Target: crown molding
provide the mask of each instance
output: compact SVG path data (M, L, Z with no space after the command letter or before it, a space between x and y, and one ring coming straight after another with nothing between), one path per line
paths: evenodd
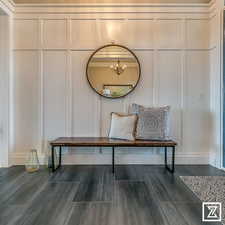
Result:
M198 13L207 13L212 12L215 8L216 0L212 0L208 3L120 3L122 4L116 3L77 3L67 4L63 3L45 4L22 4L16 3L12 0L0 0L0 7L7 13L12 13L14 12L18 14L25 13L36 13L40 14L53 13L51 14L68 13L191 13L195 14Z
M91 7L208 7L212 5L216 1L212 1L208 3L43 3L28 3L30 4L24 3L16 4L14 3L15 6L19 8L20 7L74 7L78 8Z
M34 14L81 14L91 13L89 14L98 13L100 14L105 13L163 13L175 13L182 14L180 13L186 14L184 13L191 14L208 14L212 11L210 11L214 4L210 2L206 4L144 4L146 3L138 4L111 4L107 3L97 4L16 4L15 9L16 14L25 14L29 13Z
M84 3L66 4L62 3L50 4L17 4L12 0L0 0L0 6L7 14L11 14L15 13L19 14L24 13L34 13L43 14L50 13L54 14L73 13L186 13L190 14L205 13L203 14L212 13L216 8L216 0L212 0L208 3L185 3L181 4L177 3L131 3L120 3L122 4L114 3Z

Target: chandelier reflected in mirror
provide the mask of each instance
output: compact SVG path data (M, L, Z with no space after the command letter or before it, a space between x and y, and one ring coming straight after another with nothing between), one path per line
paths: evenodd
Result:
M120 60L118 57L117 63L112 65L110 65L110 69L112 69L117 75L121 75L125 70L127 67L127 65L126 64L122 65L121 64Z

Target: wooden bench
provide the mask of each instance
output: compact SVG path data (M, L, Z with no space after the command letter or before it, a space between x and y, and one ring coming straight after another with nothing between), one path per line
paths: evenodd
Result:
M112 139L105 137L60 137L50 143L51 147L52 172L61 167L62 155L62 147L111 147L112 149L112 171L114 174L115 168L115 148L118 147L158 147L162 148L163 146L165 153L165 168L172 173L174 173L175 169L175 148L177 144L177 143L171 140L167 141L157 141L139 140L131 141L116 139ZM167 154L168 148L172 148L172 163L171 168L168 167L167 160ZM59 152L59 160L58 165L56 168L55 165L55 156L54 158L56 148L58 148Z

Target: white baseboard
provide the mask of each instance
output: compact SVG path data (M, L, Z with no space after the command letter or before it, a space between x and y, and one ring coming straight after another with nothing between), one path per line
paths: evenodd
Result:
M62 163L66 165L75 164L80 165L85 164L89 165L92 164L96 165L111 164L111 154L103 154L98 153L94 154L64 154L62 158ZM116 164L149 164L151 165L164 164L164 155L162 154L118 154L115 156L115 160ZM176 157L175 163L178 164L187 164L191 165L198 164L209 164L209 156L206 152L206 154L177 154ZM11 155L11 161L13 165L24 165L26 161L26 154L24 153L15 153ZM44 156L43 155L38 157L41 164L44 164Z
M1 163L0 166L0 168L6 168L11 166L7 163Z

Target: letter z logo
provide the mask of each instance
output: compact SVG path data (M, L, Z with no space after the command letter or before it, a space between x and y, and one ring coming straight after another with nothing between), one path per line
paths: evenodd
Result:
M218 216L216 212L216 211L218 207L219 206L207 206L207 207L209 211L208 216L206 217L211 218L218 218Z
M221 221L222 210L221 203L217 202L203 202L202 207L202 221L207 222L216 222Z

